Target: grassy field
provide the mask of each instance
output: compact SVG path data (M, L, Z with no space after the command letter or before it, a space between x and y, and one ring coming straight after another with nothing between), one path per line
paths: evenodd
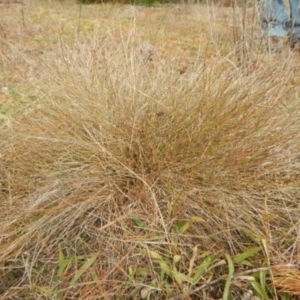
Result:
M123 6L118 4L81 5L70 2L31 1L20 4L0 4L0 284L0 299L104 299L212 299L238 299L242 300L273 299L300 299L300 113L300 54L291 52L288 46L279 54L268 53L266 41L262 40L256 8L250 3L246 10L218 5L165 5L150 7Z

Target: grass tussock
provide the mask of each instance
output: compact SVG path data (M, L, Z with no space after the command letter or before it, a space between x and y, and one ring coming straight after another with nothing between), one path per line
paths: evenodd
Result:
M1 124L1 202L4 209L1 213L0 258L0 295L6 299L105 299L189 299L193 293L197 299L217 298L254 292L261 296L279 298L286 292L296 296L300 286L295 280L292 287L287 287L281 273L272 272L274 266L295 264L299 258L299 196L300 136L299 101L289 87L290 71L283 63L271 68L237 68L231 56L195 62L182 75L176 63L184 58L172 58L162 55L144 58L136 40L131 36L119 43L96 36L79 38L73 43L61 41L43 56L38 65L39 77L32 80L41 97L11 120ZM266 275L270 270L276 280Z

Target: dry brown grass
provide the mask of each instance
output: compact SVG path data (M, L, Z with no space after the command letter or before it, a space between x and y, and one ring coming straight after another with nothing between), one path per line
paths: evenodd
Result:
M5 88L1 96L0 177L1 190L0 235L0 299L131 299L165 299L177 295L186 300L193 291L197 300L222 297L227 271L224 253L233 258L237 272L255 273L253 278L236 276L232 284L232 295L241 295L252 289L250 282L257 278L255 268L263 266L270 270L275 266L283 266L268 274L265 287L261 276L260 283L274 300L281 297L280 290L296 295L294 281L289 288L282 269L292 266L290 273L295 272L299 258L299 127L298 71L295 67L297 55L273 56L257 52L258 44L241 59L245 47L232 49L233 40L226 34L216 40L206 28L221 30L227 12L220 9L216 14L217 21L204 19L200 24L202 34L201 45L195 32L188 36L203 10L182 13L168 8L139 8L136 19L122 17L123 7L97 6L84 7L79 20L77 6L57 3L28 5L24 16L26 25L19 23L13 28L9 25L20 10L10 7L1 21L1 79ZM257 246L261 248L245 265L235 257ZM189 282L207 257L209 261L206 270L197 282ZM144 57L140 47L146 39L153 45L150 56ZM180 23L179 33L165 30ZM180 35L185 37L185 48L181 46ZM203 287L215 279L216 285Z

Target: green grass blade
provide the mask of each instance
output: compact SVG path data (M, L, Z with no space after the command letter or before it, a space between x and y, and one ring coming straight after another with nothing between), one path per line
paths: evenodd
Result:
M61 248L61 245L58 246L59 250L59 268L57 272L56 276L61 277L63 274L66 268L69 264L74 258L74 256L65 257Z
M57 272L57 276L59 276L59 277L63 275L63 271L64 272L66 268L69 264L74 258L74 256L71 256L67 258L59 265L59 270Z
M160 260L163 261L163 258L162 257L158 252L150 250L149 253L151 258L154 259Z
M192 283L192 279L188 276L182 273L178 272L175 270L172 271L172 276L179 285L181 285L183 281L184 282Z
M70 285L71 285L75 284L87 269L94 263L98 256L98 254L93 254L90 258L89 257L83 265L82 265L78 271L73 277L70 283Z
M251 280L250 283L257 293L265 300L270 300L269 296L268 296L266 291L262 287L256 280Z
M266 290L266 271L261 271L259 272L260 284L263 290Z
M190 227L191 223L189 221L185 222L185 223L180 229L180 233L182 234L186 232Z
M261 247L255 247L250 249L249 249L246 251L233 257L232 259L234 263L239 263L245 260L251 256L255 254L260 251L261 251Z
M144 222L140 219L138 218L134 218L133 220L135 224L139 227L143 229L149 229L149 226Z
M174 225L172 228L172 232L175 233L183 233L185 230L187 225L189 227L188 221L184 220L181 220L179 221L175 224Z
M198 268L194 275L192 279L192 284L194 285L199 281L202 276L207 270L211 263L213 259L213 255L210 255L204 260Z
M160 263L159 264L162 271L169 276L172 276L172 269L171 269L169 264L166 261L160 260L156 262Z
M286 300L291 300L291 295L287 293L283 293L283 299Z
M58 245L59 255L59 265L60 265L64 262L65 258L61 247L61 244Z
M227 253L226 256L226 257L228 264L229 273L226 281L222 298L222 300L226 300L230 299L230 292L231 280L234 273L234 266L233 262L231 258Z

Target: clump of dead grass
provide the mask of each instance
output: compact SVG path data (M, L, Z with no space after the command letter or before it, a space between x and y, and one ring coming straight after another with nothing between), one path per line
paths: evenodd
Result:
M237 68L230 57L195 63L182 75L175 66L178 59L162 57L146 62L140 57L138 43L130 38L117 46L111 39L79 38L71 45L62 41L58 46L45 54L40 64L40 76L36 81L39 90L43 91L43 97L29 110L23 113L2 128L1 153L1 200L6 211L1 213L0 259L2 266L0 293L7 297L15 295L30 297L93 299L101 294L104 299L142 297L142 287L152 287L147 293L160 300L178 294L187 295L189 287L166 271L168 279L161 278L162 263L158 269L156 262L174 260L174 266L180 260L179 272L192 276L205 252L221 258L223 253L234 256L256 246L264 250L251 261L252 266L260 265L265 259L270 264L281 264L294 259L299 237L299 120L298 101L285 83L289 80L289 70L282 64L276 68L251 70ZM210 274L194 285L191 289L222 274L211 269ZM216 298L221 293L222 285L206 291ZM247 290L247 285L236 285L240 290Z

